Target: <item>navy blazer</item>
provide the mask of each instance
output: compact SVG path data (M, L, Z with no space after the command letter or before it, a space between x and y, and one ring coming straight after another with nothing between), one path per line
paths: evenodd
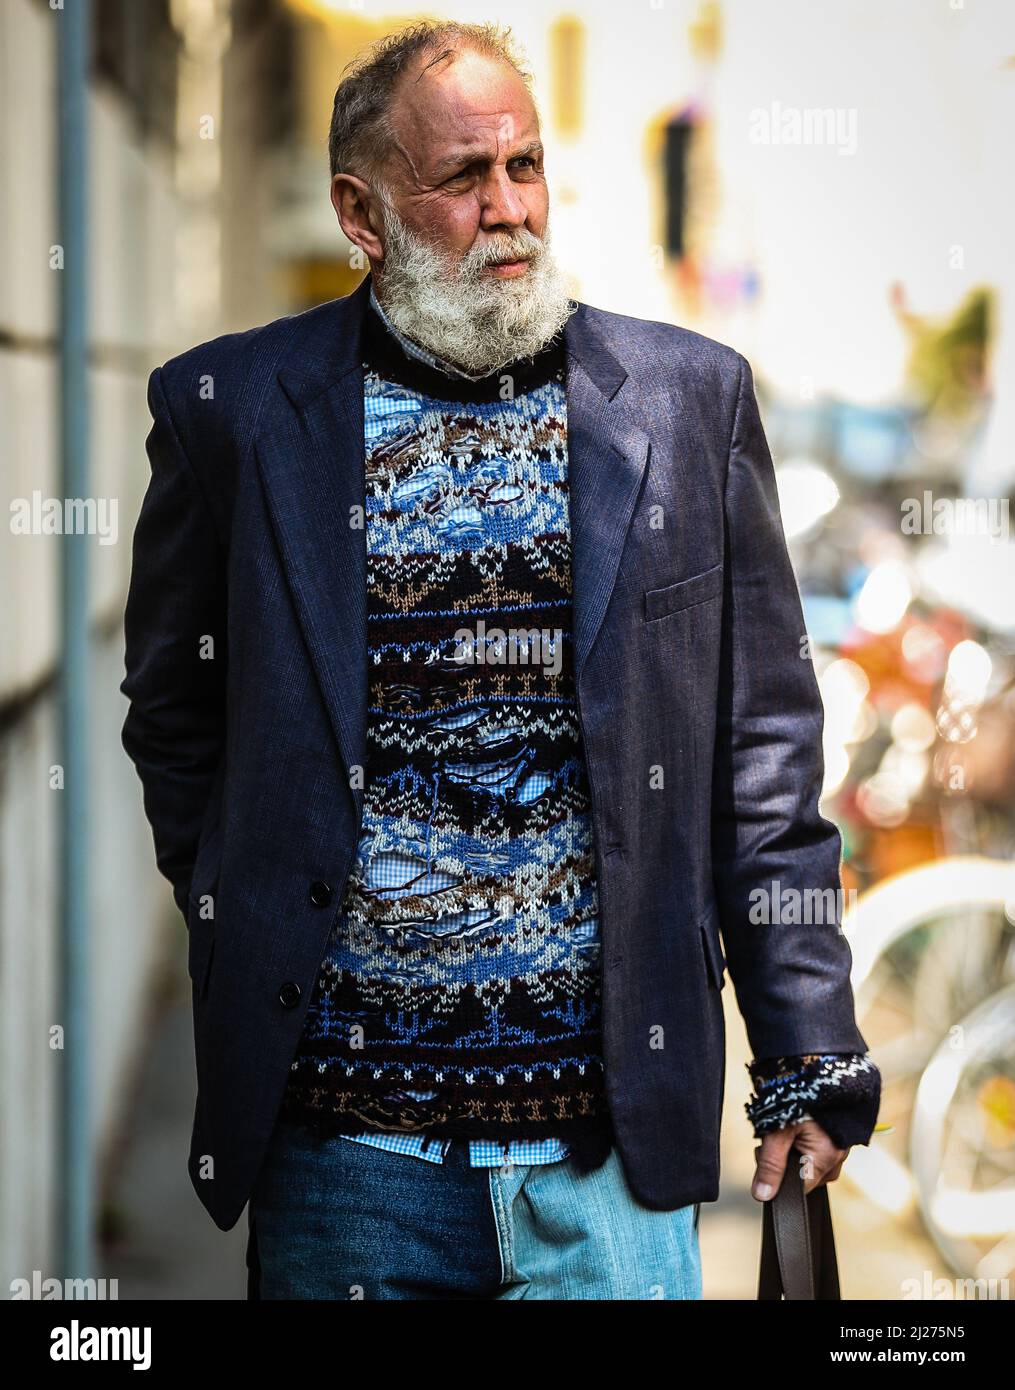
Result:
M600 908L605 1079L618 1150L634 1197L655 1210L717 1199L725 1053L722 993L727 963L754 1056L867 1051L855 1020L849 948L837 918L815 926L752 924L752 890L838 892L841 839L820 812L822 711L749 363L733 349L668 323L641 320L579 304L565 327L575 678L591 791ZM195 1190L219 1228L231 1229L244 1209L276 1119L307 1006L359 841L367 700L364 451L360 330L370 277L349 295L248 331L218 337L167 361L148 380L150 481L137 522L127 608L124 745L140 776L158 863L188 924L198 1090L189 1167Z

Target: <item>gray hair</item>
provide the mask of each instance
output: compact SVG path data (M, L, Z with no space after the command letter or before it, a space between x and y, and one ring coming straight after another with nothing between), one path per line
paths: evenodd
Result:
M460 50L470 49L508 64L531 91L533 79L516 50L509 26L432 20L415 23L381 39L346 66L335 94L329 137L330 174L349 173L376 185L385 161L395 141L390 121L391 101L398 82L418 54L429 59L426 67L456 56Z

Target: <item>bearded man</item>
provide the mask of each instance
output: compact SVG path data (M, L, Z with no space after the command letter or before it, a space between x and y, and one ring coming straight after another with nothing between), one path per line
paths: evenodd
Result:
M807 1187L836 1179L850 1145L870 1141L881 1083L854 1018L849 951L837 920L757 923L756 900L839 902L839 834L820 814L821 709L749 365L735 350L666 323L637 320L574 301L550 250L544 154L531 80L508 35L491 26L424 22L386 38L350 67L336 92L330 135L331 196L342 229L371 267L354 293L267 325L195 346L151 374L150 485L138 520L127 610L124 745L140 773L159 864L188 923L198 1087L189 1172L201 1202L225 1231L248 1205L249 1298L701 1298L698 1213L718 1196L726 961L755 1056L748 1116L760 1140L753 1195L772 1196L794 1141L813 1164Z

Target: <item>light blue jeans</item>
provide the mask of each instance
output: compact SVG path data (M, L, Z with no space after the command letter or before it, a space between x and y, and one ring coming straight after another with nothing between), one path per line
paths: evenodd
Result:
M677 1300L702 1298L698 1227L699 1203L663 1213L644 1207L630 1194L616 1148L600 1167L582 1173L570 1161L483 1169L469 1167L467 1145L454 1142L441 1164L336 1138L316 1142L306 1131L284 1120L278 1124L249 1202L249 1297L263 1299L450 1299Z

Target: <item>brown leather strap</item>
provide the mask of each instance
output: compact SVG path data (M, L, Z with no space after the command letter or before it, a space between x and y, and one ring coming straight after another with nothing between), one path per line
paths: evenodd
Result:
M783 1180L775 1196L764 1204L758 1300L841 1300L837 1262L827 1185L822 1185L805 1194L799 1167L801 1154L794 1146L789 1154Z

